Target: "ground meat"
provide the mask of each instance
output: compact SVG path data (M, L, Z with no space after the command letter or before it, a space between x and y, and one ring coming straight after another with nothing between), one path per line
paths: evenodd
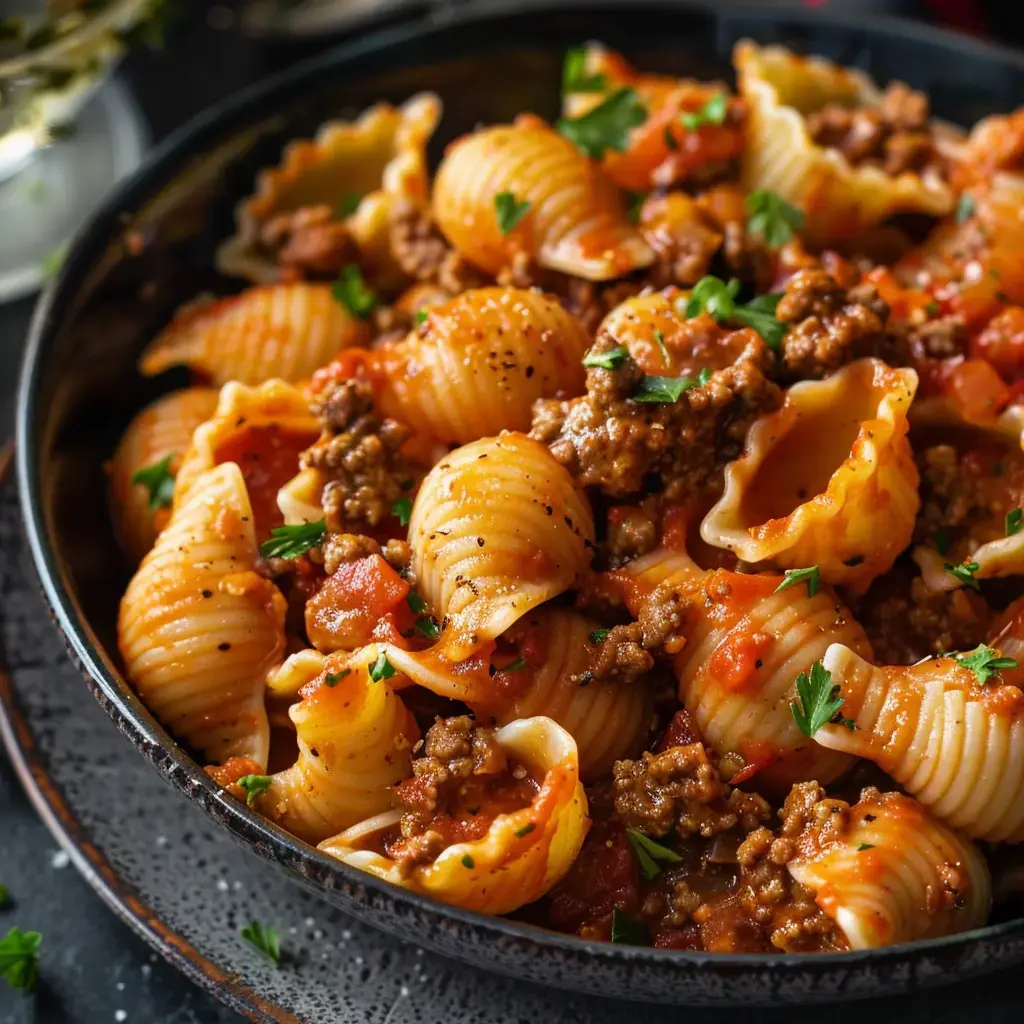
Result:
M761 797L729 789L709 761L703 744L695 744L672 747L657 755L646 751L638 761L623 760L615 763L613 770L613 788L616 813L626 825L652 836L665 836L672 832L683 838L697 835L707 838L731 831L739 825L747 830L768 819L769 807Z
M412 550L410 545L407 541L399 539L390 539L383 545L382 555L389 564L393 568L409 580L412 555Z
M658 530L656 522L642 507L622 506L611 510L608 517L608 532L605 545L609 568L618 568L632 560L655 549L658 543Z
M928 321L920 325L908 328L906 340L910 353L915 361L926 359L944 359L964 355L967 350L968 339L965 325L961 316L951 315Z
M547 289L558 296L562 304L582 325L587 332L593 335L606 315L618 305L641 292L649 283L646 279L638 278L612 282L592 282L572 277L568 277L550 283Z
M400 450L411 432L407 427L392 419L381 419L373 413L373 388L362 379L330 382L311 407L324 423L324 434L301 457L301 467L321 469L328 477L322 499L327 527L330 533L345 533L354 524L375 526L390 513L392 504L408 486L412 473Z
M808 131L817 145L839 150L853 166L869 164L882 167L886 174L897 175L906 172L943 171L943 161L935 148L930 127L928 98L925 94L912 90L905 83L894 82L885 91L878 105L851 107L838 104L830 104L805 118Z
M435 283L454 296L467 289L479 287L487 283L487 276L468 263L452 249L434 223L428 208L409 201L401 201L396 206L390 222L389 233L390 251L401 269L416 281Z
M624 359L616 369L588 368L586 396L569 400L547 399L536 402L531 436L549 445L553 455L585 485L597 487L612 497L624 497L650 488L650 476L660 476L666 500L681 501L714 492L720 485L722 467L741 453L748 428L754 420L778 407L782 394L765 372L773 363L773 355L756 332L746 330L742 353L733 365L713 371L705 384L684 392L675 403L640 403L630 400L644 374L631 359ZM594 346L595 353L610 350L617 342L603 331Z
M632 683L652 669L654 665L654 659L642 646L642 630L638 623L614 626L599 646L594 660L581 682L599 681Z
M886 330L889 308L872 285L859 285L847 291L824 269L811 268L797 271L788 281L776 311L776 319L792 325L784 337L782 354L783 378L786 382L824 377L848 362L868 356L880 358L893 365L907 365L909 353L904 342Z
M672 586L661 585L642 603L637 620L642 628L645 647L656 652L661 651L669 655L678 653L686 642L685 631L685 610L683 601L678 590Z
M300 272L303 277L316 278L336 277L343 266L353 261L357 251L344 223L336 217L335 211L326 204L301 208L274 216L262 227L259 240L269 250L280 267Z
M341 565L375 554L381 554L381 547L376 540L363 535L344 533L336 533L330 535L323 546L324 570L329 575L333 575Z

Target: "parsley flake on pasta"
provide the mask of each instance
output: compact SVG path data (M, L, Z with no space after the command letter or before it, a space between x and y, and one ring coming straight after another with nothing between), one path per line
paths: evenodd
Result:
M509 191L505 191L495 194L495 211L501 233L506 236L514 230L529 210L531 205L529 201L518 201L513 193Z
M975 578L974 574L980 567L979 563L972 561L954 565L945 562L943 568L963 584L977 591L980 591L980 582Z
M849 719L842 718L840 713L844 703L838 685L833 685L831 673L825 669L821 662L817 662L812 666L810 674L802 672L798 675L796 682L798 701L791 704L792 715L798 727L805 736L812 737L825 724L832 722L854 728L854 723Z
M651 403L670 404L675 403L685 392L700 386L700 380L688 377L675 378L649 375L642 379L636 389L630 397L632 401L640 403Z
M314 522L283 526L272 529L270 539L260 544L260 555L265 558L275 558L292 559L297 558L313 548L320 546L326 538L327 532L325 520L321 519Z
M397 518L401 526L408 526L411 518L412 506L412 500L408 497L401 497L392 501L391 510L391 514Z
M646 122L647 113L632 87L623 87L611 94L597 106L578 118L561 118L556 125L558 131L591 159L601 159L606 151L626 152L629 142L629 130Z
M374 662L369 665L369 676L372 681L377 682L390 678L395 675L395 670L389 660L385 651L381 651Z
M812 597L818 592L820 585L820 573L818 565L814 565L806 568L785 570L783 581L775 588L775 593L781 592L801 582L806 582L808 595Z
M706 125L720 125L724 123L728 110L728 96L721 91L711 96L696 112L685 112L681 114L679 119L686 131L694 131Z
M597 367L610 370L616 369L629 355L627 347L621 345L617 345L600 353L588 352L583 361L583 365L587 367Z
M172 502L175 483L175 478L169 469L174 457L172 453L150 465L136 470L131 477L131 484L146 486L149 495L148 504L151 511L170 506Z
M252 806L257 797L267 790L270 786L272 781L270 777L266 775L254 774L248 774L238 779L238 785L246 794L246 802L248 806ZM329 681L327 685L332 685Z
M716 277L709 275L701 279L693 288L685 308L686 316L691 318L705 312L721 323L729 321L754 329L771 349L779 350L788 326L776 319L775 314L782 293L771 293L760 296L746 303L735 302L741 285L737 279L732 279L727 283Z
M349 263L343 269L339 278L333 285L331 291L333 298L357 319L368 319L378 304L378 295L366 285L358 266Z
M627 838L637 858L641 872L646 880L651 881L662 872L661 864L679 863L683 860L676 852L656 841L645 834L633 828L626 828L626 834Z
M24 931L15 925L0 942L0 974L12 988L29 994L35 990L38 971L38 952L42 937L40 933L35 931Z
M747 195L745 202L749 215L747 226L750 233L761 238L767 247L774 250L782 247L794 237L794 233L803 227L805 218L801 210L784 201L778 194L770 190L755 190Z
M1007 512L1005 519L1005 536L1010 537L1016 535L1024 526L1024 512L1020 507L1016 507Z
M280 940L278 930L272 926L253 921L241 929L241 937L261 954L277 966L280 962Z
M567 51L563 63L562 86L563 94L584 93L598 93L606 90L608 84L606 75L600 73L590 74L586 71L586 49L581 47L573 47Z
M589 635L590 642L594 644L601 644L606 640L611 630L607 628L599 628L591 631Z
M984 685L994 678L998 679L1001 671L1019 667L1015 658L1002 656L1000 652L983 644L970 653L953 655L954 659L962 666L973 671L979 684Z

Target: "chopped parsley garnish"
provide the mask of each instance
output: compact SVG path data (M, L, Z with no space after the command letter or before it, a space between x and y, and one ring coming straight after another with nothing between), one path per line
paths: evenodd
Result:
M706 276L699 281L692 290L685 309L686 317L694 317L703 312L709 314L719 322L730 320L755 330L772 349L778 350L789 325L776 320L775 311L781 298L781 293L771 293L760 296L743 305L735 302L740 286L739 281L733 278L727 283L714 276Z
M417 615L422 615L428 612L428 605L425 599L417 593L410 591L406 599L408 606L413 613Z
M783 591L792 586L806 581L808 595L812 597L818 592L820 585L820 574L818 565L814 565L806 568L785 570L783 580L773 592L777 593Z
M337 207L337 212L340 217L347 217L354 213L360 204L362 197L356 191L348 191L345 195Z
M670 354L665 344L663 332L661 330L655 329L653 333L655 341L666 363L670 362Z
M521 670L527 666L526 660L521 656L516 658L513 662L501 667L498 671L508 672Z
M680 145L673 132L671 125L666 125L663 131L663 140L668 150L674 152L680 150Z
M440 627L436 620L431 616L422 616L416 620L415 625L416 630L423 636L428 639L434 640L438 639L441 633Z
M556 124L557 130L591 159L601 159L606 151L625 152L628 147L629 130L646 121L647 114L632 87L624 87L615 91L594 108L577 118L562 118Z
M252 806L256 798L266 791L270 786L272 781L270 777L266 775L254 774L249 774L238 779L237 783L242 790L246 793L246 802L248 806Z
M616 369L629 354L626 346L617 345L601 353L588 352L583 361L583 365L587 367L597 367L612 370Z
M610 633L610 629L606 628L599 628L591 631L589 635L590 642L594 644L600 644L604 642Z
M528 835L534 831L536 827L535 823L530 822L515 831L515 835L520 838L522 838Z
M631 918L616 907L612 912L611 938L612 944L624 944L638 946L650 946L650 937L645 925Z
M951 548L951 542L947 528L944 525L937 530L935 537L935 547L939 554L946 555Z
M860 852L873 849L875 848L874 844L862 843L857 846L857 851Z
M669 404L676 403L683 393L698 387L700 383L698 380L688 377L675 378L658 376L644 376L630 398L633 402Z
M34 931L24 931L14 926L0 942L0 974L12 988L28 994L34 991L38 972L38 952L41 941L41 933Z
M948 563L944 563L944 569L965 585L977 591L980 591L980 582L974 578L974 574L980 567L979 563L975 562L968 562L954 566Z
M641 213L643 205L647 198L648 193L640 192L628 192L629 203L627 211L627 216L631 224L639 224Z
M275 558L294 559L323 543L327 533L325 519L316 522L282 526L272 529L270 539L260 544L260 555L265 558Z
M475 867L475 862L473 856L466 854L461 858L461 862L465 868L471 869Z
M1008 537L1014 536L1024 528L1024 511L1019 507L1015 507L1008 512L1005 517L1005 535Z
M422 308L417 310L414 316L414 324L418 326L422 325L428 318L428 312Z
M527 201L518 202L514 194L508 190L497 194L494 201L497 220L501 234L507 236L519 224L532 205Z
M154 511L160 508L169 507L172 502L175 483L174 475L170 471L170 465L174 457L173 452L153 464L136 470L132 475L131 480L132 484L145 486L149 492L148 503L149 509Z
M1014 658L1001 656L1000 652L983 644L970 653L953 655L954 659L962 666L974 672L979 684L984 685L994 677L998 678L1001 671L1005 669L1013 669L1018 667L1018 662Z
M241 937L260 953L276 965L280 965L280 940L278 932L273 926L263 925L258 922L254 921L241 929Z
M328 672L325 677L325 685L329 687L333 687L350 675L353 670L346 668L337 673L332 673Z
M370 679L375 682L390 678L395 675L395 670L389 661L385 651L381 651L378 656L375 662L370 663L368 667Z
M353 264L348 264L343 269L339 278L332 286L332 297L352 315L360 319L367 319L379 303L377 294L365 284L359 268Z
M964 192L960 197L956 210L956 223L962 224L975 215L976 208L975 201L969 193Z
M705 125L719 125L724 122L728 109L728 98L725 93L719 92L712 96L695 112L685 112L681 114L679 119L686 131L694 131Z
M747 226L749 233L760 237L769 249L779 249L793 238L794 232L800 230L804 225L805 218L801 210L787 203L775 192L768 190L757 190L747 195L745 202L749 215Z
M830 672L825 669L821 662L816 662L811 669L810 675L802 672L797 676L796 685L799 701L791 704L792 713L798 727L803 734L811 738L823 726L830 722L844 725L852 730L856 725L852 720L842 718L840 712L844 702L840 694L840 686L832 684Z
M411 518L412 502L409 497L400 497L392 502L391 509L391 514L398 519L401 526L408 526Z
M662 870L661 863L679 863L682 859L676 852L652 839L638 830L628 828L626 832L627 838L637 857L642 875L646 880L650 881L659 875Z
M564 94L604 92L607 88L607 77L602 73L588 74L586 70L586 50L581 47L572 47L566 53L563 64L562 83L562 90Z
M699 371L697 379L698 385L702 387L708 383L712 375L711 368L705 367Z
M934 317L938 315L940 308L937 302L931 300L925 308L925 312L930 317Z

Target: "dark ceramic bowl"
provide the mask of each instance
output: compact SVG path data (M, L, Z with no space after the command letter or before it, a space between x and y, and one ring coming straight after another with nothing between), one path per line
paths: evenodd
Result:
M907 23L797 13L715 11L676 4L623 0L619 3L499 3L442 20L401 26L347 45L234 98L175 133L113 198L76 242L56 283L39 303L21 380L18 413L18 475L29 543L44 590L60 629L97 698L120 728L170 783L184 791L245 845L353 915L453 957L524 978L597 993L663 1002L737 1004L799 1003L903 991L1024 961L1024 920L1009 921L955 937L874 951L814 957L714 955L597 944L455 909L400 890L322 855L225 796L173 741L136 698L120 673L115 640L116 605L129 576L115 544L105 502L103 463L132 414L175 381L142 381L133 370L138 352L177 305L205 289L227 290L238 287L213 273L213 249L231 231L233 206L251 187L256 169L276 161L283 141L312 133L321 121L386 98L394 102L427 87L441 94L446 111L438 146L481 121L504 121L523 110L555 115L562 53L567 46L593 37L608 42L645 68L728 79L731 44L747 35L860 66L883 81L897 76L930 93L938 116L967 125L989 111L1009 110L1024 99L1024 58L1006 50ZM130 255L122 236L129 227L147 241L142 255Z

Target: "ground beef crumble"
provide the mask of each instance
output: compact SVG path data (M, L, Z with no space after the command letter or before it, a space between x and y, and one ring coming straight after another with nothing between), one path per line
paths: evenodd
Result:
M277 265L284 270L306 278L327 279L336 277L343 266L353 261L358 251L343 221L338 219L330 205L322 204L274 215L261 229L260 241L272 254Z
M428 208L404 199L395 205L389 228L390 251L401 269L416 281L435 283L454 296L470 288L480 287L487 283L487 276L467 262L450 246L433 221Z

